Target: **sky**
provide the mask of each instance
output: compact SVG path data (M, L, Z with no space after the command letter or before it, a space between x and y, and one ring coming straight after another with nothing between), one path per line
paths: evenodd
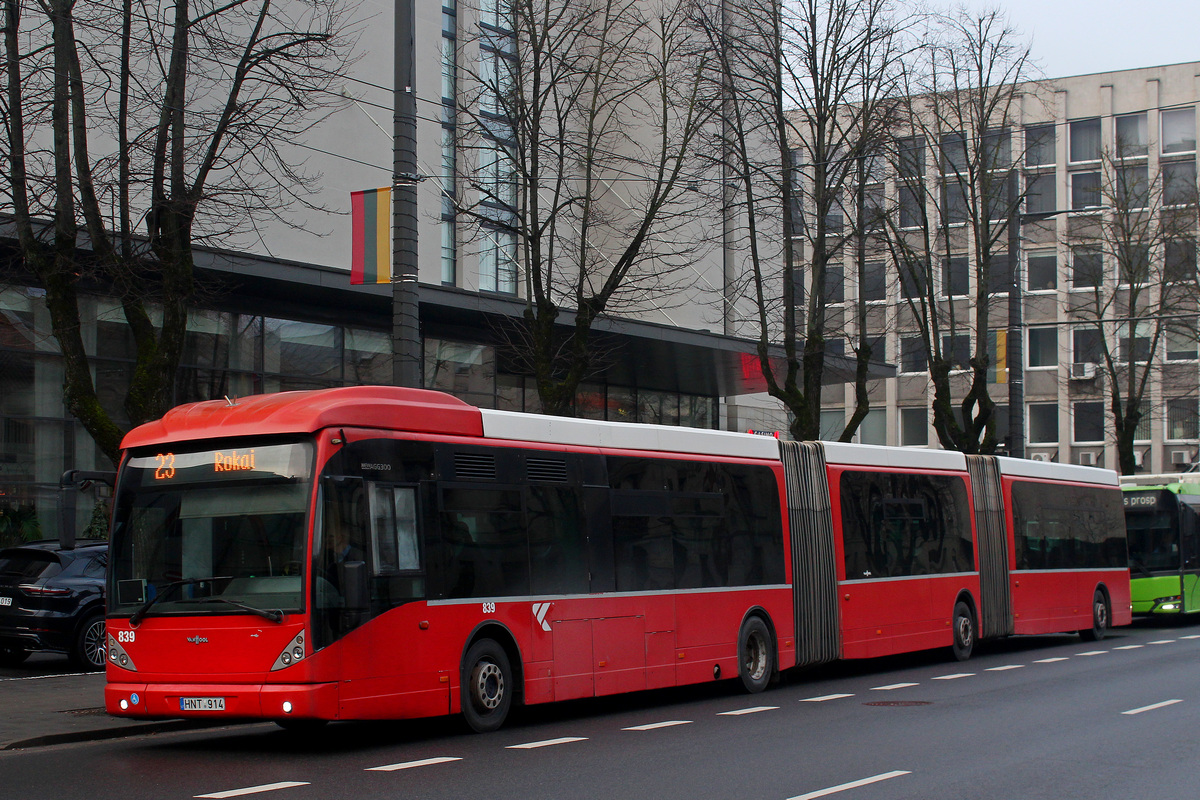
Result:
M1055 78L1200 60L1200 2L1193 0L1009 0L966 0L970 9L997 8L1007 11L1011 24L1032 40L1033 57L1046 77Z

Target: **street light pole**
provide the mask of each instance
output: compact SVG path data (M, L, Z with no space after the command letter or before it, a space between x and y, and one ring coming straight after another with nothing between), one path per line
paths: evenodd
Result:
M396 0L393 153L393 262L392 277L393 299L393 383L400 387L421 388L420 364L421 348L418 311L417 202L417 183L423 177L417 174L416 141L415 51L415 0Z

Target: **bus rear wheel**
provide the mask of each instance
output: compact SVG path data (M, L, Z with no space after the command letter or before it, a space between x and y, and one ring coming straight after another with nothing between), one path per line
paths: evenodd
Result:
M464 659L461 678L463 715L469 727L476 732L489 732L498 729L504 722L511 707L514 688L510 664L504 649L493 639L481 639L470 647Z
M971 657L976 638L975 623L973 613L966 602L960 600L955 603L952 626L953 634L952 652L957 661L966 661Z
M739 675L746 690L750 693L759 693L768 687L775 671L775 653L772 636L765 622L757 615L746 620L741 629L738 642Z
M1084 629L1079 631L1080 638L1086 641L1098 641L1106 637L1109 624L1109 615L1107 601L1103 592L1098 589L1094 592L1093 603L1093 625L1091 629Z

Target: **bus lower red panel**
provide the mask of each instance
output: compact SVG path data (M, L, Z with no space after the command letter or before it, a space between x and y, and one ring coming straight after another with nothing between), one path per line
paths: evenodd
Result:
M955 601L964 588L974 597L978 596L978 575L963 575L839 582L842 616L843 658L868 658L952 645L951 623Z

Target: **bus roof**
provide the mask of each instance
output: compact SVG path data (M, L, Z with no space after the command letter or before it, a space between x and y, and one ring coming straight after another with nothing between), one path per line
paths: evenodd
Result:
M1002 475L1014 477L1025 477L1046 480L1053 480L1114 486L1118 486L1118 476L1115 471L1101 468L1059 463L1035 461L1031 459L1004 457L998 457L997 461Z
M1200 473L1169 473L1167 474L1150 474L1121 476L1120 481L1123 490L1159 489L1171 491L1177 494L1200 494Z

